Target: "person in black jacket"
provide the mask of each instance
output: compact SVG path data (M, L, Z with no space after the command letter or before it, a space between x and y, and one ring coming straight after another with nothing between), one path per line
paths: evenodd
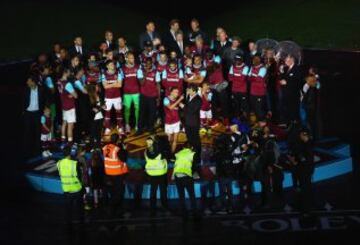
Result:
M68 51L71 57L72 56L77 56L82 60L84 60L87 55L87 49L84 47L82 37L80 36L76 36L74 39L74 45L70 47Z
M302 92L302 105L305 111L306 117L305 119L306 123L315 139L316 139L318 135L319 109L319 93L320 85L315 75L308 75L305 80L306 82L303 87Z
M149 41L153 42L154 39L161 39L159 34L155 31L155 23L151 21L149 21L146 25L146 31L140 35L139 40L139 44L140 50L143 50L144 48L144 44Z
M206 33L200 29L200 24L198 19L193 18L190 23L191 31L189 31L188 36L188 42L193 45L195 44L196 37L201 36L203 39L205 44L208 44L208 37Z
M216 169L219 183L219 187L221 203L221 209L219 212L220 214L231 213L234 207L233 200L232 182L236 175L236 171L234 163L233 165L232 151L230 147L229 147L231 143L231 139L230 135L226 134L222 134L216 139L215 143L214 156L216 164Z
M259 176L258 176L260 181L261 187L261 201L260 206L265 209L268 205L269 197L271 190L271 186L276 194L281 195L282 187L282 183L283 179L278 165L277 165L280 154L278 146L276 142L276 139L274 135L270 133L270 128L267 126L265 126L262 131L263 132L262 139L262 143L260 151L260 160L261 166Z
M162 35L162 42L168 50L172 50L176 49L177 45L176 37L176 33L180 30L180 24L179 20L175 19L174 19L170 21L169 26L170 24L170 29Z
M314 159L313 146L310 134L308 128L302 128L299 133L298 137L293 149L292 154L289 158L290 161L294 167L298 177L300 192L299 191L300 204L300 208L304 217L308 216L310 211L311 212L313 195L312 190L312 183L311 179L314 172Z
M44 106L44 99L43 88L38 85L38 80L36 76L30 76L27 80L27 86L25 90L24 97L23 115L24 117L24 153L26 157L34 156L40 153L40 130L41 126L40 119Z
M200 128L200 110L202 102L201 98L197 93L198 87L194 84L190 84L187 89L186 103L184 110L184 120L185 132L188 140L190 144L193 148L195 152L194 161L194 165L195 169L199 165L200 161L201 148L201 144L199 132Z
M288 55L285 59L285 64L288 69L281 77L280 83L281 87L282 99L280 112L284 118L284 123L287 124L291 123L295 121L299 121L300 111L300 92L302 84L303 79L301 70L299 66L294 62L296 61L294 56Z
M223 30L219 32L218 39L217 39L213 41L212 47L211 47L215 54L221 56L219 57L223 57L224 52L226 48L231 47L232 43L229 39L227 33Z

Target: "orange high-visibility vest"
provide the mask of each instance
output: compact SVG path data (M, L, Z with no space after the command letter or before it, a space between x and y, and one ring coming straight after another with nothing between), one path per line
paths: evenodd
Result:
M108 144L103 147L104 163L105 169L105 173L108 175L122 175L128 172L128 168L126 163L122 161L118 158L118 153L120 149L119 147L113 144Z

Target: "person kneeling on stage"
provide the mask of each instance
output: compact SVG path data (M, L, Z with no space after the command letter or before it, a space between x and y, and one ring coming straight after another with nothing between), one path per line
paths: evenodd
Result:
M154 137L150 137L146 140L147 148L144 154L146 162L145 167L145 172L147 173L150 184L150 202L151 214L155 216L156 210L156 197L158 186L160 189L160 196L162 207L166 210L168 209L167 192L167 170L168 172L167 159L163 155L160 149L160 145L156 141Z
M195 153L191 148L190 144L187 142L183 149L176 153L175 156L176 158L173 173L173 179L174 177L180 201L181 211L183 217L186 218L187 214L186 206L185 201L185 188L190 198L192 212L195 216L197 210L195 196L193 176L192 168L193 166L193 160Z
M119 134L111 134L111 142L103 147L104 162L106 178L107 188L110 195L110 207L111 215L117 215L117 208L122 208L125 190L125 179L126 175L129 171L126 162L126 152L122 145L123 144L119 144Z

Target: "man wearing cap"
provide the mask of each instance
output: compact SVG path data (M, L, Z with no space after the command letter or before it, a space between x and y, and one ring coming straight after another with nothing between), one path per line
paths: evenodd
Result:
M146 60L146 59L151 58L154 65L156 61L157 53L155 49L154 51L154 46L152 42L150 41L146 41L144 44L144 49L139 56L140 61L142 65L144 65Z
M240 48L241 42L241 41L240 37L236 36L235 35L232 39L232 41L231 46L225 48L221 58L222 58L224 69L225 78L227 78L228 72L231 66L234 62L235 58L235 56L243 56L244 54L243 50Z

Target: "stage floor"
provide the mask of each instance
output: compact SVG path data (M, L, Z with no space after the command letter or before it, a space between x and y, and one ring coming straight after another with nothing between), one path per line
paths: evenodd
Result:
M318 141L316 144L314 161L316 165L313 178L313 182L317 182L333 178L348 173L352 171L352 162L349 145L345 144L336 138L329 138ZM56 165L56 163L62 156L59 143L53 146L53 157L45 159L40 156L30 159L26 164L26 176L32 187L39 191L54 193L62 193L60 181ZM146 184L146 176L143 170L145 163L143 155L144 153L146 138L150 135L147 133L137 136L132 133L124 140L128 151L128 159L127 163L130 170L127 179L127 185L125 198L133 198L133 183L144 182L143 195L144 200L149 198L149 185ZM224 133L226 129L223 125L219 124L218 126L212 129L210 134L205 134L201 136L202 145L212 146L215 138L220 134ZM178 198L176 188L170 177L172 171L173 163L169 162L169 177L168 198L173 199ZM283 185L285 188L293 186L290 172L285 170ZM279 141L280 151L285 155L287 148L286 142L283 140L284 134L280 133ZM200 198L200 192L201 180L195 180L195 188L196 196ZM181 131L178 141L180 147L186 140L186 134ZM239 185L235 180L233 183L233 191L235 195L240 193ZM260 183L255 181L253 185L253 190L257 192L261 191ZM216 183L215 188L216 196L220 192ZM164 133L159 128L157 134Z

